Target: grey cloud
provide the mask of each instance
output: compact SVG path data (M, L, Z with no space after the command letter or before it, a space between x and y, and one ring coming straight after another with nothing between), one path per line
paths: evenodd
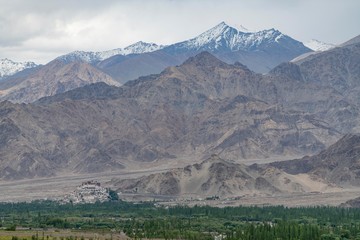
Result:
M45 1L23 1L19 0L5 1L1 0L0 3L1 6L0 11L0 46L15 46L20 45L27 40L42 35L50 37L55 37L62 34L65 35L66 33L59 29L59 25L69 23L78 19L89 19L98 14L109 9L112 5L119 1L108 1L82 0L72 1L68 0L62 1L49 0Z

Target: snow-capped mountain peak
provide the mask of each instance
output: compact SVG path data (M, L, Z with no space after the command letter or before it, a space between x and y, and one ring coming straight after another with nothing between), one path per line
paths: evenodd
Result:
M187 41L180 43L179 44L181 48L185 48L196 49L204 48L204 47L209 49L213 48L217 49L222 47L225 45L231 44L230 42L234 35L236 35L239 33L236 29L229 26L224 22L221 22L221 23L212 28L208 30L196 37Z
M223 22L220 23L214 27L205 32L206 33L221 33L225 30L231 28L233 27L231 27L223 21Z
M315 39L313 39L309 41L304 43L305 46L315 51L325 51L335 47L335 45L333 44L325 43Z
M158 45L154 43L148 43L141 41L139 41L123 49L124 55L133 54L138 54L142 53L151 52L161 49L165 46L161 45Z
M123 48L119 48L111 50L99 52L97 52L75 51L57 58L59 60L66 62L78 61L79 60L91 63L95 63L116 55L122 55L139 54L143 53L152 52L163 48L166 47L162 45L158 45L154 43L148 43L140 41L121 49Z
M177 44L177 49L185 49L185 48L197 50L208 50L212 51L223 50L227 50L234 51L243 50L247 51L257 49L260 45L274 43L278 43L282 40L294 40L275 29L272 29L255 32L242 31L243 29L239 30L226 24L225 22L221 22L221 23L201 34L197 37Z
M38 66L38 65L33 62L15 62L9 59L5 58L6 59L0 59L0 78L13 75L25 69L32 68Z
M100 61L106 59L115 55L122 55L139 54L143 53L152 52L163 48L164 46L162 45L158 45L154 43L148 43L141 41L139 41L122 49L120 48L97 53Z
M57 59L68 62L72 61L81 60L94 64L101 61L116 55L122 55L139 54L151 52L163 49L168 52L178 53L182 52L193 51L197 52L202 51L216 52L221 51L229 51L233 52L238 51L259 51L268 47L277 45L284 49L294 48L302 52L310 51L302 43L295 40L275 29L271 29L252 32L240 25L238 29L231 26L224 22L221 22L212 28L206 31L194 38L167 46L158 45L154 43L148 43L140 41L126 47L100 52L90 52L76 51L66 55L61 56Z
M227 33L231 32L231 31L235 33L237 30L229 26L223 22L213 28L205 32L196 38L198 44L200 45L205 44L214 40L217 41L221 40L222 37Z
M83 61L90 63L94 63L94 62L98 61L99 57L99 53L97 52L76 51L75 51L74 51L70 53L59 57L57 59L62 61L65 62L71 62L80 60Z

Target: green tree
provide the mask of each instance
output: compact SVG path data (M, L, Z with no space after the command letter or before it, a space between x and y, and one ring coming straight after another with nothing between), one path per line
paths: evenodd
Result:
M109 189L109 199L112 201L118 201L119 200L119 196L118 196L117 192L111 189Z

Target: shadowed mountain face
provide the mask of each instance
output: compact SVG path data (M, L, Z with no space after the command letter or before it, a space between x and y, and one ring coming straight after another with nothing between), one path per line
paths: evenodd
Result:
M298 82L315 84L321 87L331 87L336 91L346 96L351 95L347 98L358 105L359 103L358 98L354 98L353 92L358 92L360 83L360 65L359 61L360 57L360 42L342 47L338 47L327 51L314 54L291 63L284 63L271 70L270 74L279 77L285 76L298 81Z
M330 86L342 93L346 93L353 90L355 87L357 91L360 84L360 65L359 61L360 57L360 43L349 45L344 46L346 47L337 48L324 52L312 55L295 63L300 69L303 81L316 83L322 86Z
M288 98L279 94L278 86L292 81L284 79L278 83L271 77L255 74L241 64L229 65L205 52L185 61L181 66L168 68L159 75L153 75L129 82L120 88L109 86L103 83L94 84L51 97L44 98L33 104L21 105L4 102L0 105L1 138L0 156L1 162L0 171L2 178L11 179L53 175L67 173L84 173L99 172L119 169L138 162L149 162L157 160L174 161L179 158L195 157L199 160L214 153L223 157L235 159L250 158L262 158L278 156L289 156L315 153L336 140L340 135L337 129L314 115L286 109L277 101Z
M282 64L272 70L269 75L278 83L285 82L284 84L277 84L279 93L283 99L281 101L286 108L290 108L297 111L301 111L315 114L319 119L323 119L331 126L336 126L339 131L343 133L359 132L359 112L360 100L359 96L360 70L360 43L348 45L312 55L295 62Z

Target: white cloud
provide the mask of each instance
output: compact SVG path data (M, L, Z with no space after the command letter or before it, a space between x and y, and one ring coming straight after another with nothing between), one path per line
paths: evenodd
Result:
M274 27L298 40L305 41L314 38L327 42L340 43L360 33L358 25L360 18L358 11L360 7L360 1L356 0L339 1L335 0L304 0L300 1L278 0L271 1L265 0L244 1L234 0L131 0L76 0L65 0L61 1L53 0L42 1L38 0L0 0L0 58L8 57L17 61L30 60L40 63L45 63L62 54L75 50L92 50L96 51L105 50L126 46L140 40L166 44L184 40L195 36L222 21L232 24L241 24L250 29L266 29Z

